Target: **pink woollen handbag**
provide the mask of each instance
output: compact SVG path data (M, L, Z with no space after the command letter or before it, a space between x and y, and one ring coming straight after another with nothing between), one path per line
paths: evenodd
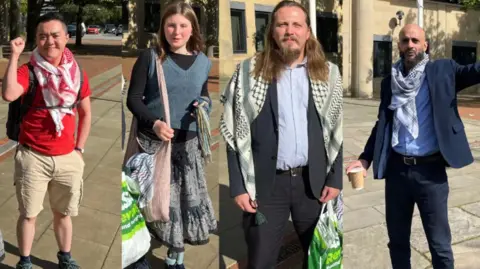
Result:
M155 162L153 174L153 182L154 194L151 201L148 204L143 210L143 214L147 222L159 221L164 222L168 222L170 219L169 215L170 199L171 164L171 141L162 141L155 153ZM163 104L165 109L164 114L165 123L170 127L170 114L167 90L161 60L155 55L156 63L156 67L158 82L162 97ZM124 158L124 165L135 154L140 152L140 146L137 139L137 121L135 117L133 117L127 144L126 152Z

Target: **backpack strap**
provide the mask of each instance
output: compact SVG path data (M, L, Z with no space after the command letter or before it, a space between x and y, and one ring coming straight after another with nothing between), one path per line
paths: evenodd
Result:
M81 100L81 95L83 86L84 78L83 70L80 64L77 61L77 65L79 69L80 73L80 86L79 91L77 95L77 100L75 104L75 106L79 104L79 103L82 99Z
M21 102L22 106L25 110L23 115L25 115L27 111L31 106L32 105L36 90L37 86L37 80L34 72L34 68L32 64L29 61L27 64L29 71L29 84L28 89L26 93L22 98Z

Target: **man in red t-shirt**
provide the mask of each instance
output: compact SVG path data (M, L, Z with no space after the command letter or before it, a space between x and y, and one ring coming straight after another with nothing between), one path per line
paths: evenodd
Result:
M84 163L82 153L90 130L91 118L90 88L86 74L81 71L72 54L66 47L69 38L65 22L58 14L50 13L41 17L37 23L36 38L37 47L33 52L29 63L33 68L37 84L32 106L24 116L20 127L19 144L15 157L15 171L14 178L20 215L17 225L17 234L19 250L21 256L16 268L31 269L30 253L34 239L36 218L43 209L42 205L47 191L54 217L53 226L59 248L57 256L59 260L59 268L80 268L71 256L72 226L71 216L77 216L83 192L83 177ZM25 46L24 40L20 37L11 41L11 55L2 86L2 98L10 103L23 96L28 90L30 78L28 65L23 65L17 68L19 57ZM79 117L78 128L76 130L76 118L77 112ZM75 106L79 94L79 103ZM83 76L83 85L80 77Z

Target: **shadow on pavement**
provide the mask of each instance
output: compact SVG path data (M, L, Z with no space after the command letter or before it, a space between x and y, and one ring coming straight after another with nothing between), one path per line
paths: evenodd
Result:
M74 54L79 55L90 55L109 56L113 56L120 57L121 55L121 44L119 43L118 45L102 44L82 44L84 45L78 47L74 44L67 44L67 46Z
M58 268L58 264L54 263L53 262L41 259L34 256L30 256L32 263L35 265L45 269L56 269ZM5 248L5 252L18 257L20 256L19 252L17 247L13 245L6 241L4 242ZM0 269L8 269L13 268L15 267L7 266L9 265L0 264Z
M163 246L162 244L153 238L152 237L151 243L151 247L148 253L147 254L147 259L149 262L152 268L164 268L165 264L165 262L164 260L153 255L152 251L155 249L160 248Z

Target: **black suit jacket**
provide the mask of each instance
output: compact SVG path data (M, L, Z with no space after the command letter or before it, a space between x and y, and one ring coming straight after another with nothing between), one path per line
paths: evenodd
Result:
M251 123L251 137L257 195L257 199L261 202L269 197L274 187L276 175L276 169L278 146L278 103L276 82L272 82L267 91L265 102L261 111L255 120ZM312 89L310 88L309 93L308 116L308 131L309 143L308 148L309 178L311 194L317 198L321 198L321 193L325 185L333 188L342 189L343 177L342 171L343 151L343 144L333 166L327 176L326 170L327 160L324 144L323 133L320 119L314 105L312 94ZM237 154L227 147L227 154L229 173L230 189L230 193L232 197L242 194L247 192L245 188Z
M462 66L451 60L444 59L430 62L426 65L425 70L430 93L436 135L438 140L440 151L447 164L454 168L460 168L472 163L473 159L465 132L464 127L458 112L457 103L457 93L466 88L474 85L480 83L480 63ZM373 170L375 179L385 178L387 161L391 150L391 142L393 119L393 111L388 108L391 102L392 95L391 84L391 76L387 76L382 82L381 87L381 101L378 113L378 119L367 142L363 152L359 158L367 161L370 165L373 161Z

